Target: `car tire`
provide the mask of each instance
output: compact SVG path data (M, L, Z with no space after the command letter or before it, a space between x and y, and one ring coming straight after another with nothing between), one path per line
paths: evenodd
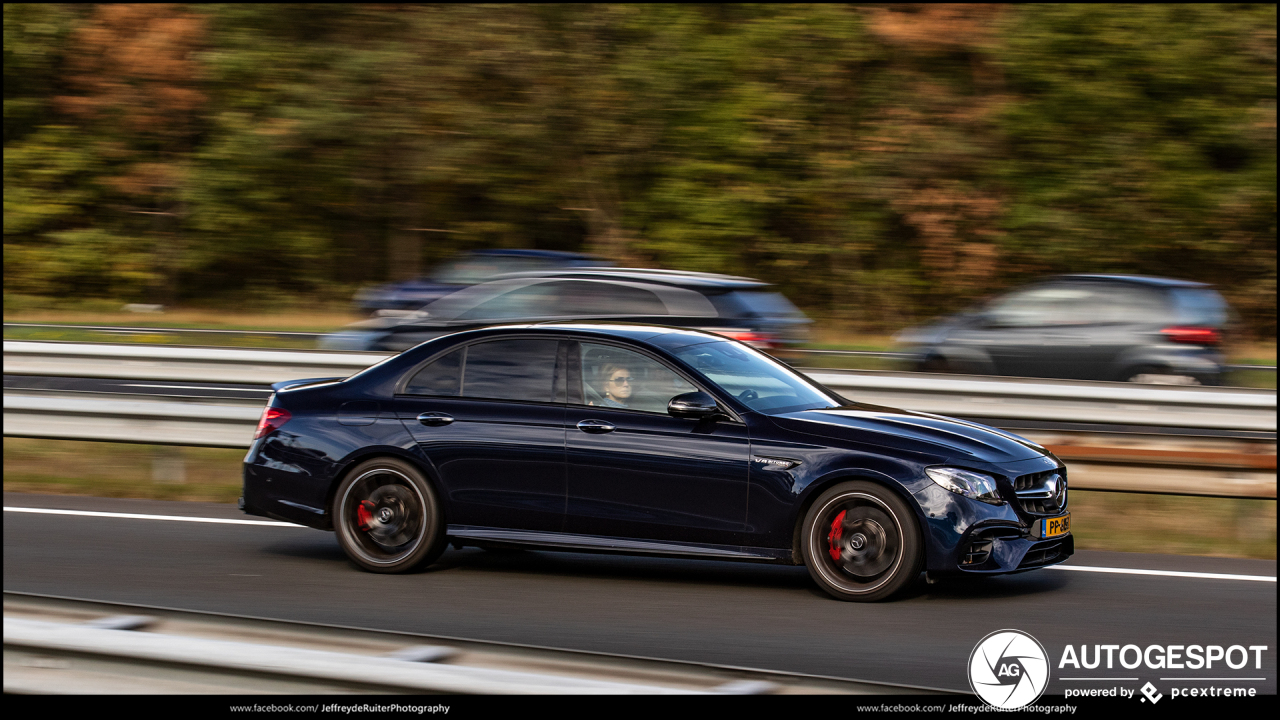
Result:
M840 483L826 490L813 502L805 516L801 530L802 557L812 577L823 590L839 600L871 602L891 597L917 579L923 567L923 546L915 514L906 501L884 486L865 481Z
M1142 365L1129 368L1122 373L1120 380L1132 383L1144 383L1152 376L1163 374L1162 368L1152 365Z
M1168 368L1152 365L1134 367L1123 373L1123 379L1128 382L1142 384L1192 386L1206 384L1199 376L1172 373Z
M335 493L333 505L334 528L342 549L355 564L368 571L383 573L405 572L433 563L446 549L445 528L439 502L430 484L419 470L406 461L393 458L377 458L359 464L348 473Z

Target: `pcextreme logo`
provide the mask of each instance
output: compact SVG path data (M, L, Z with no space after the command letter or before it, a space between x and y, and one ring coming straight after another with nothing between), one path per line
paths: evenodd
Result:
M1012 710L1024 707L1036 701L1043 693L1048 684L1049 674L1048 656L1042 645L1033 636L1018 630L1006 629L990 633L977 644L971 654L968 667L968 675L971 688L978 697L991 706L1005 710Z

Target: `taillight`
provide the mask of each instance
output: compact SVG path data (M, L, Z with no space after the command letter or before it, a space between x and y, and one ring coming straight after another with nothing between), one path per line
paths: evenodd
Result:
M1174 342L1205 345L1216 345L1220 343L1221 339L1219 332L1213 328L1193 327L1169 327L1160 331L1168 339Z
M260 438L274 431L285 424L291 417L291 413L284 409L273 407L266 407L260 418L254 437L255 440Z
M718 333L722 335L748 344L754 347L762 349L770 349L774 347L776 338L772 334L749 331L729 331L719 330Z

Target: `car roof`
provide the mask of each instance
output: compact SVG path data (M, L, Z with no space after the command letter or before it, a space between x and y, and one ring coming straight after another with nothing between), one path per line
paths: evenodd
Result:
M589 321L561 320L535 323L527 322L487 326L459 333L474 337L492 334L525 333L531 331L548 331L552 334L569 334L581 336L596 336L603 339L612 338L641 342L668 349L709 342L725 341L732 342L729 338L711 332L658 324L609 321Z
M1066 274L1050 277L1045 280L1072 280L1111 281L1145 285L1157 287L1189 287L1203 288L1212 287L1205 283L1183 280L1149 276L1109 274Z
M657 283L685 288L712 289L756 289L768 287L769 283L751 278L700 272L637 268L578 268L572 269L525 271L498 275L490 280L518 278L572 278Z

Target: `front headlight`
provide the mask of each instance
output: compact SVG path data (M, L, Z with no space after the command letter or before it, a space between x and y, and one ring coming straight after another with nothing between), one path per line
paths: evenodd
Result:
M998 496L995 479L988 475L958 468L937 467L935 468L926 468L925 472L935 483L952 492L983 502L991 504L1003 504L1003 500Z

